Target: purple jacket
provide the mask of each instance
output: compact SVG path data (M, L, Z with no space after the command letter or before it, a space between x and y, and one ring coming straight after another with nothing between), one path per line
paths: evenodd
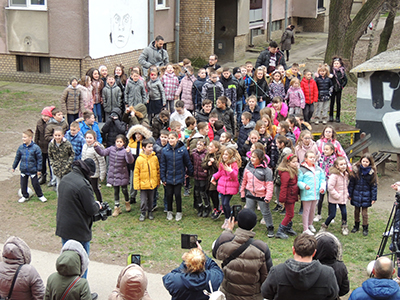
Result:
M111 146L103 150L100 146L95 146L95 151L99 154L103 156L109 156L109 167L108 174L107 183L116 186L123 186L129 184L129 174L127 164L131 164L135 161L130 151L128 153L124 147L118 148L115 146Z
M302 109L304 109L305 105L305 98L304 93L300 87L296 88L292 86L288 89L287 94L285 100L288 100L288 106L291 107L299 107Z
M196 149L194 149L191 155L193 167L194 169L194 179L196 180L200 180L204 181L207 180L208 175L207 174L207 170L204 170L201 165L206 156L206 152L205 148L202 152L198 152L198 150Z
M222 163L220 163L218 172L213 175L214 180L218 180L217 189L218 192L224 195L235 195L237 194L239 190L238 171L238 167L236 162L233 162L230 167L232 168L232 171L230 172L225 171L224 167L223 167Z

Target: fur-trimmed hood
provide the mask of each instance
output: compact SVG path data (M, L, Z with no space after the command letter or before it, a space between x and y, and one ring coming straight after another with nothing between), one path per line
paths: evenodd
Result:
M3 247L3 251L2 255L3 257L3 261L8 264L30 264L31 260L31 252L29 246L21 238L14 236L12 236L8 238Z
M317 252L313 259L317 259L321 261L337 260L341 261L343 252L342 244L336 236L329 232L320 232L315 237L317 240Z
M131 127L128 132L127 135L128 141L135 133L139 133L146 139L152 137L152 132L144 127L143 125L135 125Z

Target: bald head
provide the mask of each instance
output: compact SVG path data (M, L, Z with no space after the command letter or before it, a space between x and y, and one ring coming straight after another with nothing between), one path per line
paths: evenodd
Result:
M373 272L374 276L379 279L391 279L395 271L393 261L391 260L387 257L381 257L376 260L376 261L374 265Z

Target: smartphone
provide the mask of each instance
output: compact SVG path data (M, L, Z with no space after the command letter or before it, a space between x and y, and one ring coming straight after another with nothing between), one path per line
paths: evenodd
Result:
M196 242L202 243L201 242L201 240L198 240L198 235L188 234L181 234L181 248L183 249L187 249L196 248L197 246Z
M232 208L231 212L231 216L235 218L235 222L237 220L237 216L240 211L241 211L242 207L242 205L233 205Z
M140 266L141 264L141 255L139 254L131 254L129 255L128 256L128 265L132 264L136 264Z

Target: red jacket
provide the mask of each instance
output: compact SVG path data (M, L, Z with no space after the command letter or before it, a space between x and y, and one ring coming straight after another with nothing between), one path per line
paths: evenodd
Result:
M289 172L285 171L278 171L281 179L281 184L279 198L279 202L286 203L291 204L289 203L294 203L298 201L299 193L299 189L297 185L297 181L298 181L297 175L296 174L294 178L290 178L290 176Z
M306 104L311 104L318 101L318 89L316 83L312 78L309 80L307 80L304 76L301 82L301 88L303 91L305 98L305 99Z

